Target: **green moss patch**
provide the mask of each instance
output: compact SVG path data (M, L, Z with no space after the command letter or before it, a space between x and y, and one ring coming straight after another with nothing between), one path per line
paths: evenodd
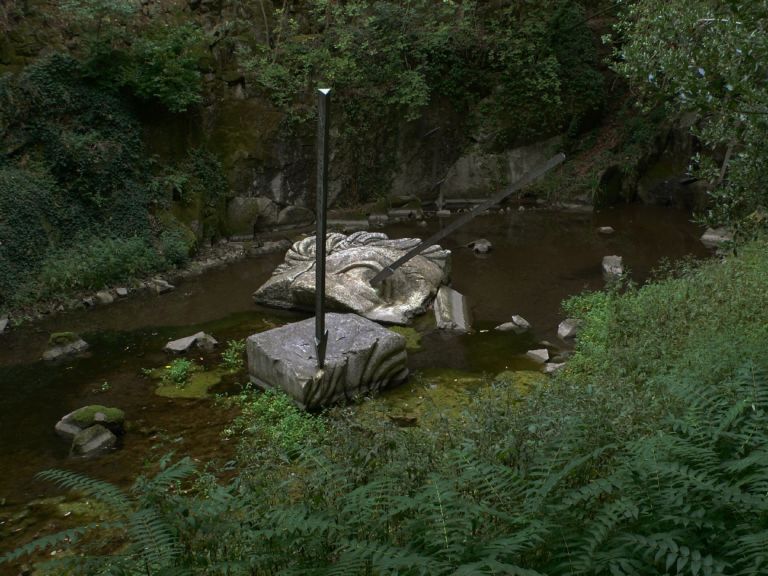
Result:
M76 342L80 339L79 335L73 332L59 332L55 333L52 333L49 338L49 346L62 346Z
M392 331L402 336L406 339L406 349L409 351L416 351L421 349L421 335L418 331L411 327L403 326L395 326L388 328Z
M118 424L124 422L125 415L123 410L116 408L106 407L102 405L89 405L78 410L72 415L72 419L79 424L86 425L93 424L96 414L100 413L104 415L106 423Z
M222 370L218 369L210 371L193 373L188 383L183 386L178 386L172 383L162 384L156 388L155 393L159 396L169 398L206 398L210 389L220 383L223 375Z
M528 393L534 387L547 382L547 378L542 372L526 370L515 371L510 370L499 373L494 379L493 384L496 386L503 386L511 388L516 392L522 394Z

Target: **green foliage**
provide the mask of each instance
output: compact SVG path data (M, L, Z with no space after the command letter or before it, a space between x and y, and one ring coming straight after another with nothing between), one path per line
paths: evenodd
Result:
M153 228L150 209L159 194L142 146L139 126L126 102L108 89L91 82L84 67L70 57L55 54L26 68L20 75L0 78L0 307L20 306L78 289L99 289L105 285L185 264L196 240L190 231L169 216ZM183 166L191 192L206 190L206 234L212 238L219 228L218 207L225 199L226 190L218 163L204 151L193 151Z
M662 0L642 0L625 5L617 30L621 44L617 51L616 69L628 79L635 94L646 107L665 105L672 114L692 113L698 119L692 130L704 145L703 156L694 163L697 172L712 187L712 205L706 216L710 223L734 225L741 234L748 236L765 226L766 154L768 127L766 112L767 91L764 80L768 44L754 39L762 37L766 19L765 3L761 1L696 0L691 2L666 2Z
M61 4L61 11L70 29L79 33L84 41L84 65L93 79L105 86L113 89L128 88L140 99L159 102L171 112L182 112L201 101L201 81L197 64L202 54L204 35L198 26L191 22L179 23L174 12L155 14L148 24L142 17L139 3L133 0L69 0Z
M122 281L150 274L164 268L165 262L163 258L145 238L134 237L130 238L104 239L93 238L75 246L57 251L46 258L42 265L39 277L40 291L43 295L54 295L80 289L100 289L112 282Z
M123 76L125 85L131 88L138 97L148 100L155 99L167 107L172 112L184 112L192 105L201 102L200 74L196 67L201 54L199 48L202 44L204 34L193 24L176 25L152 29L151 36L138 37L132 44L128 60L124 67Z
M99 573L124 574L178 574L176 566L183 553L173 526L172 517L165 515L161 501L177 504L173 497L181 483L194 473L194 467L189 459L184 459L170 466L161 461L161 470L151 481L141 476L127 494L109 483L94 480L65 470L51 470L40 473L38 477L105 504L114 515L114 520L107 522L99 522L38 539L23 547L0 557L0 563L12 561L26 554L79 540L84 534L93 533L102 539L94 545L83 544L87 553L77 557L64 557L45 562L41 568L48 573L65 574L94 574ZM117 551L104 547L114 540L128 542Z
M238 372L244 369L245 362L244 357L246 344L246 340L229 340L225 349L221 354L222 360L221 364L224 369L230 372Z
M176 358L162 369L161 380L164 385L173 385L178 388L184 388L189 382L191 377L194 372L200 370L200 366L193 361L185 358Z
M281 392L267 390L260 394L248 390L233 399L242 411L227 431L227 435L239 434L244 437L241 455L248 460L260 460L259 451L291 455L295 456L301 449L322 439L324 435L324 424L322 418L308 414L297 407L289 396Z
M489 146L498 147L534 140L569 127L576 133L586 116L600 108L602 101L602 80L597 70L592 38L577 4L569 0L508 4L503 7L487 7L473 0L435 2L424 0L370 2L362 0L341 3L315 0L305 4L306 18L293 18L283 6L275 11L270 45L240 46L240 58L255 83L298 127L312 117L315 108L309 90L320 83L333 86L339 136L335 144L344 156L355 160L344 170L348 175L347 190L361 190L353 200L373 199L381 186L381 175L395 169L391 155L382 154L382 149L394 149L397 131L385 127L419 118L430 103L445 106L464 117L468 128L476 124L489 135Z
M166 166L162 176L155 181L158 196L164 205L184 221L194 218L200 222L202 229L200 233L201 239L210 240L216 238L224 226L223 217L229 192L229 187L221 164L214 155L202 148L190 149L185 159L174 166Z

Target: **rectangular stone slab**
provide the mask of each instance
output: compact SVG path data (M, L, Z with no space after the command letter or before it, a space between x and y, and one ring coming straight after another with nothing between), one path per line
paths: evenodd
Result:
M471 319L468 306L466 300L462 294L447 286L441 286L436 297L434 304L434 309L436 322L438 329L450 330L462 332L469 332L471 329Z
M247 340L248 369L251 382L262 388L274 388L286 392L302 407L308 409L318 408L343 400L353 400L358 397L402 382L408 377L406 345L406 338L356 314L327 313L325 322L329 334L324 369L318 371L314 338L315 322L313 318L250 336Z

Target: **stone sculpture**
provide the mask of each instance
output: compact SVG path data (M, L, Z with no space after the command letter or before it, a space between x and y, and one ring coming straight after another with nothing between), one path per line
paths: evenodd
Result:
M386 234L364 231L351 234L329 233L326 237L326 306L331 310L354 312L372 320L396 324L408 324L411 318L424 312L443 283L447 282L450 269L450 252L437 245L429 247L397 269L393 275L375 288L369 284L372 277L422 241L416 238L390 239ZM285 260L274 272L271 278L254 293L256 303L274 307L312 310L314 306L315 282L315 236L294 243L286 255Z
M321 407L343 400L350 400L402 382L408 377L406 343L404 337L373 322L353 314L328 313L325 318L329 333L325 367L318 370L314 336L314 319L309 319L250 336L247 340L248 367L251 382L262 388L277 388L289 394L301 407L309 409Z

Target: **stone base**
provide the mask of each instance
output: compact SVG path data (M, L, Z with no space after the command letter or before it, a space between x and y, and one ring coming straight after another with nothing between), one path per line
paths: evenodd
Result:
M402 382L408 377L406 343L404 337L360 316L353 314L327 313L326 326L329 335L324 369L318 371L315 347L315 319L313 318L250 336L247 340L248 368L251 382L262 388L275 388L286 392L302 407L308 409L318 408L343 400L349 400Z

